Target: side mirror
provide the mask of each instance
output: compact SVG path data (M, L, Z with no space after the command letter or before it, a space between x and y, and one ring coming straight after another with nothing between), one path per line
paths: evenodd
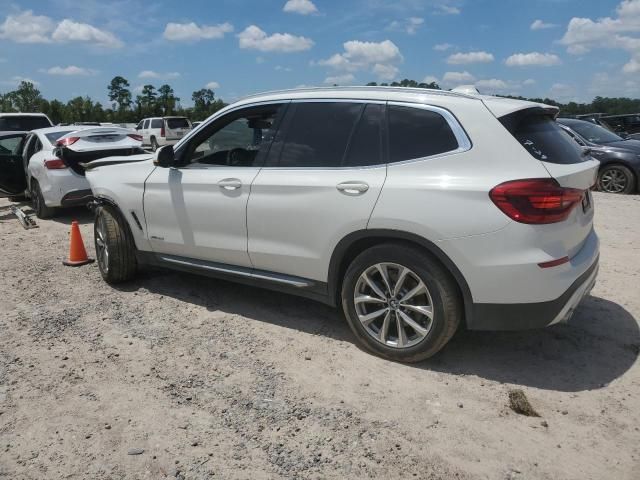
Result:
M175 164L175 156L174 151L172 145L166 145L157 150L156 155L154 160L154 164L160 167L166 168L171 167Z

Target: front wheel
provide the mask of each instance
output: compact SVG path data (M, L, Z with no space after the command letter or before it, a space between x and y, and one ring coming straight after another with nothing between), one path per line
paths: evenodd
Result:
M421 361L432 356L444 347L459 326L462 316L462 304L456 284L449 273L432 257L419 249L399 244L387 244L373 247L360 254L349 267L344 278L342 290L342 305L347 320L359 343L372 352L389 359L409 363Z
M114 284L123 282L132 279L136 273L137 265L135 254L135 246L128 226L125 221L112 207L106 206L97 207L94 223L94 240L99 269L104 280L109 283Z
M597 185L599 190L605 192L609 193L628 194L633 192L634 188L634 174L630 169L623 165L606 165L599 171Z

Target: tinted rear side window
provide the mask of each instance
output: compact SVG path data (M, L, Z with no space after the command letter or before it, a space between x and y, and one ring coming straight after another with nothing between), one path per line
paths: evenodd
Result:
M389 125L390 159L391 163L431 156L456 150L459 146L458 142L446 119L438 113L429 110L391 105L389 109Z
M290 108L291 115L278 165L282 167L340 167L348 143L364 105L339 102L333 103L321 102L319 103L303 103L293 104Z
M166 119L166 122L167 128L171 129L184 128L190 128L190 126L187 119L185 118L168 118L170 119Z
M36 129L51 127L51 123L44 117L36 116L11 116L9 117L0 117L0 131L28 131Z
M500 118L501 122L507 129L535 159L549 163L562 164L569 164L580 163L586 159L581 147L566 134L550 116L541 114L529 113L522 111Z
M163 127L163 123L161 119L155 119L151 120L151 127L149 128L161 128Z
M350 142L343 166L369 166L383 164L384 162L382 155L382 137L381 133L382 129L384 110L384 106L377 104L367 104L352 138Z

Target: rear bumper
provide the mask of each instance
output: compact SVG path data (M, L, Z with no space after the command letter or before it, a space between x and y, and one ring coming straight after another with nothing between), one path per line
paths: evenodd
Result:
M522 330L540 328L568 320L579 303L591 290L595 283L599 267L599 256L593 263L561 296L554 300L546 302L509 304L473 303L472 312L473 321L470 330Z
M89 189L84 190L78 190L66 193L62 198L60 202L62 207L71 207L76 206L85 205L93 199L92 191Z

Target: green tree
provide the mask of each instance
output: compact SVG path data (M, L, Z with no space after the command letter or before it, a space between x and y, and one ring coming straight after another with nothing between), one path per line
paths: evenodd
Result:
M127 111L131 107L132 101L132 96L129 89L130 85L128 81L123 76L117 76L113 78L108 86L108 92L109 100L117 104L118 112L118 116L124 121L127 117ZM114 104L114 110L116 108Z
M158 113L156 106L157 94L153 85L149 84L144 85L142 90L141 95L136 96L136 102L137 112L140 117L152 116Z
M16 90L10 93L13 105L19 112L39 112L43 99L40 92L32 82L25 81L21 81L20 84Z
M158 94L157 103L161 110L160 114L161 113L165 115L170 115L174 113L176 109L176 106L180 100L180 98L176 97L172 88L167 84L165 84L158 88Z

